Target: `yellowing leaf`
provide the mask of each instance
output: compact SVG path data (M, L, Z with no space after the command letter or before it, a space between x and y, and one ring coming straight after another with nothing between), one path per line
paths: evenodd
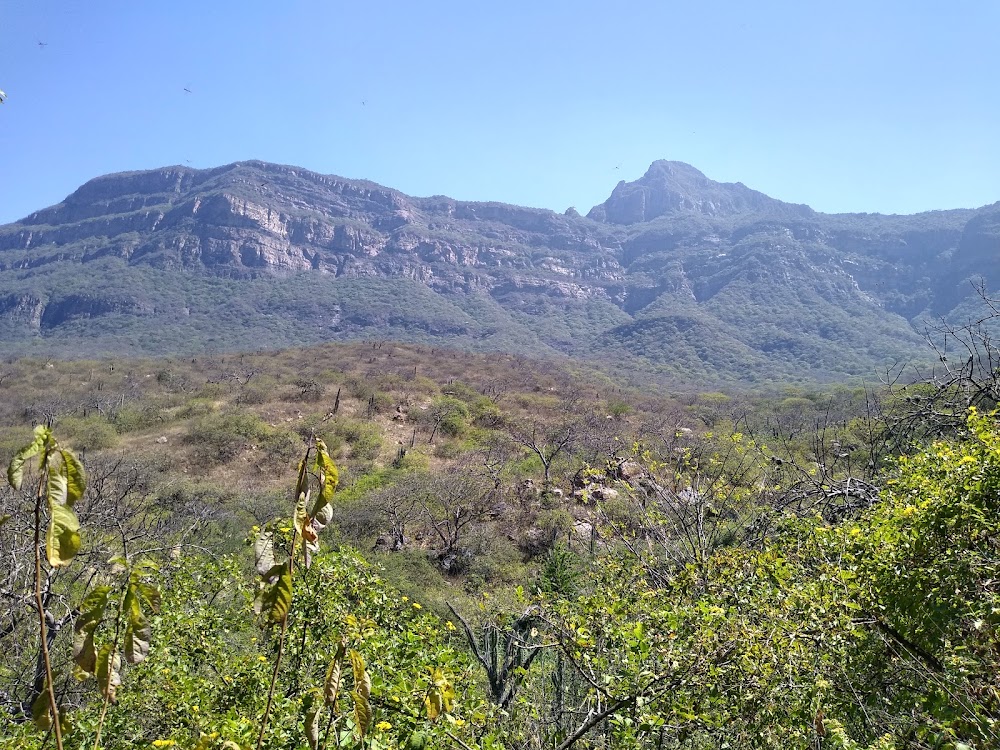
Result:
M431 681L424 699L425 708L429 719L434 720L440 715L449 713L453 708L454 700L456 696L453 685L440 668L432 668L431 673Z
M51 438L51 431L43 425L35 426L33 439L30 444L21 448L10 461L7 472L8 482L15 490L20 490L23 480L23 468L26 461L40 453L46 444Z
M66 502L69 506L73 506L84 494L86 484L84 470L82 464L71 451L61 449L59 452L62 459L62 470L66 480L67 493L66 498Z
M263 609L271 622L282 622L287 616L292 600L292 580L287 561L280 566L276 566L280 572L274 584L267 587L263 594L262 601Z
M306 511L309 494L308 492L303 492L299 494L295 509L294 520L295 536L293 546L293 557L295 552L294 548L298 543L300 539L307 539L306 531L310 520Z
M68 489L68 481L65 475L50 466L47 482L47 498L50 506L57 505L67 505Z
M150 650L151 632L151 627L148 620L141 611L140 604L134 585L130 585L124 605L125 613L127 617L127 625L124 638L124 653L126 661L131 664L137 664L146 658Z
M275 563L273 540L273 533L268 531L260 533L255 540L253 549L254 555L255 565L259 575L264 576L274 567Z
M359 737L363 738L366 734L370 726L372 719L372 712L368 696L361 693L357 690L350 692L354 702L354 712L355 726Z
M69 564L81 547L81 538L79 532L79 522L73 510L65 504L49 504L50 522L46 537L46 553L49 564L54 568L61 567Z
M93 674L96 669L97 656L93 638L94 632L103 619L111 588L107 586L100 586L91 591L81 604L80 613L74 625L73 657L76 664L84 676Z
M321 484L321 489L315 505L311 513L314 518L323 507L331 503L339 480L339 475L335 464L330 456L326 445L322 439L316 439L316 449L315 470L319 476Z
M308 701L304 719L304 728L307 741L311 750L317 750L319 745L320 731L320 719L322 710L324 706L323 702L318 694L318 691L314 691L309 697L312 701Z
M42 731L48 730L52 725L52 719L50 705L49 694L46 683L32 705L32 718L37 728Z
M354 703L354 717L359 736L364 737L368 730L372 719L372 712L370 704L371 679L367 672L364 659L361 654L352 649L349 653L354 679L355 688L351 693Z
M335 656L328 667L324 684L324 701L336 714L336 703L340 692L342 677L342 663L345 653L345 646L342 640L336 652Z
M121 660L117 652L113 652L111 644L105 644L98 654L96 677L101 694L108 698L111 703L115 702L117 689L121 684L121 678L120 674Z

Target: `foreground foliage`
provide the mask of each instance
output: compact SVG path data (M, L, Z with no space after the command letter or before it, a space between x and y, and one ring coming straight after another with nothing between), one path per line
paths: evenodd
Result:
M77 459L45 428L10 431L11 488L0 493L0 646L0 746L239 748L604 748L833 748L982 750L998 745L1000 450L994 381L971 402L962 382L935 385L933 409L926 408L927 385L879 394L842 390L825 399L803 392L757 402L752 412L725 394L704 394L671 411L627 393L601 404L536 386L505 393L452 380L442 387L417 376L414 365L376 381L353 380L317 412L285 416L269 393L277 383L238 362L224 389L175 370L158 376L160 406L112 395L97 423L120 425L124 451ZM329 386L300 372L278 395L292 414ZM178 454L139 456L137 443L162 432ZM61 423L84 437L95 417L84 408ZM306 453L293 476L292 450Z

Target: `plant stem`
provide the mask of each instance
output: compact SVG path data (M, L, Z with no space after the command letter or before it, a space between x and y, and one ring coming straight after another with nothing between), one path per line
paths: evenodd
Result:
M47 472L49 453L47 448L43 456L42 469L35 500L34 521L35 583L35 597L39 620L40 643L46 675L46 686L49 702L49 709L52 719L57 750L63 750L60 721L54 688L51 664L47 641L46 613L42 595L41 532L41 507Z
M279 640L278 654L275 663L270 683L267 703L256 746L257 750L261 750L264 736L273 702L273 697L282 658L288 619L287 613L283 620Z
M273 702L273 697L284 649L284 645L291 605L289 603L289 610L283 617L279 639L278 652L270 683L267 703L256 746L257 750L261 750L265 732ZM307 464L311 447L307 450L306 455L300 465L298 479L296 487L296 503L299 493L305 485L307 473ZM297 538L297 528L293 519L293 528L288 567L289 571L289 579L293 580L294 560Z
M99 750L101 734L109 704L109 696L105 694L101 712L95 736L94 746L94 750ZM112 659L115 657L112 653Z
M116 655L119 642L120 632L124 609L125 591L119 593L118 610L115 622L115 633L110 658L112 666ZM93 750L99 750L102 730L106 715L110 702L110 668L109 671L109 681L108 690L104 691L104 699L98 725L96 730ZM125 550L126 568L126 575L128 575L128 553L126 544ZM126 591L128 586L128 578L126 578Z
M330 716L325 730L323 739L319 745L320 748L325 748L328 743L331 730L336 730L336 725L339 720L339 715L334 713L337 707L333 704L330 708Z

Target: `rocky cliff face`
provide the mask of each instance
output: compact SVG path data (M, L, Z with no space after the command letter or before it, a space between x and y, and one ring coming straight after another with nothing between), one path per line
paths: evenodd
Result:
M191 326L199 315L228 317L248 332L277 316L299 331L284 343L342 335L461 332L460 345L502 349L517 340L532 351L627 357L675 370L718 371L739 377L740 361L809 375L866 371L880 355L914 355L920 342L911 322L922 314L948 312L965 293L962 281L973 274L992 275L1000 257L999 209L938 212L908 217L830 216L772 199L741 184L717 184L687 164L661 161L636 182L621 184L585 217L495 203L469 203L443 197L415 198L378 185L259 162L238 163L210 170L171 168L102 177L85 184L62 203L0 228L0 337L14 348L33 336L58 341L63 328L109 336L101 319L144 329L146 325ZM291 284L342 301L319 317L338 321L318 325L302 311L329 307L277 299L268 291ZM379 301L354 291L360 288L382 290Z
M753 214L787 217L808 217L815 214L809 207L784 203L748 188L740 183L732 184L714 182L692 166L680 162L656 161L641 179L632 183L620 182L606 202L593 208L588 214L590 219L617 224L632 224L650 221L664 215L688 212L695 212L714 217Z

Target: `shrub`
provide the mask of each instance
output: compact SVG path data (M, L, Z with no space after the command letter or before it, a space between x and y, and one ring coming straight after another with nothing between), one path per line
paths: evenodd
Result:
M123 434L148 428L163 421L160 410L151 406L140 408L133 406L127 406L116 410L109 419L118 433Z
M195 445L198 458L209 463L227 463L247 448L255 447L266 455L269 462L289 463L301 445L298 437L289 432L272 428L255 415L238 411L208 415L198 420L184 440Z
M490 428L495 428L500 425L503 419L502 412L495 402L485 396L481 396L471 403L470 413L473 424L479 427Z
M119 443L118 433L110 423L98 414L84 418L78 417L67 417L60 421L58 427L60 434L65 436L66 442L78 450L103 450L113 448Z
M329 449L333 451L346 443L349 447L349 454L351 459L361 461L373 461L377 458L382 447L381 432L377 426L363 421L348 418L338 421L330 431L330 439L326 441Z
M211 399L203 398L196 398L191 400L180 409L177 414L178 419L187 419L195 417L201 417L216 411L215 403Z
M462 435L468 426L470 417L469 408L463 401L453 396L443 396L434 400L429 411L442 434L452 437L458 437Z

